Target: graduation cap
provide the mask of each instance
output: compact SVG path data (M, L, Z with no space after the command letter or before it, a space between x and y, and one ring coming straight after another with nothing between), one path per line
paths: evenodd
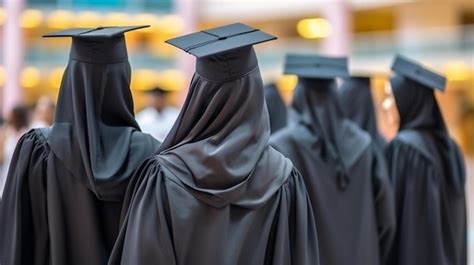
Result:
M86 28L73 28L54 32L43 35L46 38L67 37L71 37L73 41L70 51L70 59L86 62L95 63L113 63L126 61L128 57L124 35L125 32L131 31L143 28L150 27L147 25L142 25L140 26L123 26Z
M304 55L288 54L285 59L284 74L292 74L302 78L330 79L338 77L347 78L349 77L348 66L348 61L346 57L329 57L314 55Z
M446 78L427 69L423 67L418 63L400 55L397 55L392 65L391 69L395 72L403 76L421 84L429 88L433 89L437 89L441 91L445 91Z
M137 26L121 26L107 27L85 28L73 28L54 32L43 35L44 38L57 37L61 37L84 38L110 38L121 35L126 32L149 27L149 25L141 25Z
M189 34L168 40L166 42L195 56L201 58L222 53L268 41L276 39L276 37L241 23L236 23Z

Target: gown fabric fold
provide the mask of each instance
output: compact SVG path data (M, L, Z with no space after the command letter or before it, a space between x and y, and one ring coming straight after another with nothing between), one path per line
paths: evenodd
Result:
M129 207L124 216L122 227L109 264L192 264L199 265L220 264L224 265L237 264L287 264L310 265L319 264L316 229L308 195L300 175L293 167L292 163L268 145L270 133L268 115L264 101L264 89L253 48L244 48L235 51L198 59L187 97L178 119L161 147L158 155L149 159L139 168L127 193Z

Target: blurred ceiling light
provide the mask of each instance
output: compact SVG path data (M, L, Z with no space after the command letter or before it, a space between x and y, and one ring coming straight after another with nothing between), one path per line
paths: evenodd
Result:
M0 86L3 86L5 83L5 70L4 68L0 66Z
M4 8L0 8L0 25L3 25L5 21L6 14Z
M48 79L48 83L51 88L56 89L60 87L60 85L64 71L64 70L65 69L57 67L59 68L54 68L49 74Z
M103 22L104 24L101 26L111 26L135 24L128 14L120 12L110 12L104 17Z
M21 86L25 88L32 88L38 85L40 81L41 76L40 72L37 68L31 67L28 67L24 68L21 74Z
M450 62L446 64L445 69L445 73L448 79L448 80L455 81L462 81L469 80L471 76L471 70L467 64L463 62Z
M283 91L293 91L296 86L298 81L298 77L295 75L283 75L277 79L276 83L278 88L282 90Z
M182 33L184 30L185 26L184 22L182 18L176 15L165 15L167 16L163 16L160 20L160 29L164 34L171 35L176 35Z
M83 12L79 12L76 16L74 25L77 27L81 27L92 28L99 27L101 22L101 18L99 14L95 12L89 11L85 11Z
M332 28L330 24L326 19L320 18L307 18L309 19L304 19L299 21L297 24L297 31L303 38L310 39L324 38L329 36L332 32Z
M74 15L72 12L65 10L56 10L52 12L51 12L47 18L47 26L53 29L63 29L72 27L74 19Z
M157 16L147 13L141 13L134 16L133 20L134 24L141 25L150 25L150 27L148 28L142 29L141 32L150 32L154 30L154 26L155 26L159 23L158 20Z
M26 28L35 28L40 26L43 20L43 14L40 10L32 9L26 9L21 15L21 27Z

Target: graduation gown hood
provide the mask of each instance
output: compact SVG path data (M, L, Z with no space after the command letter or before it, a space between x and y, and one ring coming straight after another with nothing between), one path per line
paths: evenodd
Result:
M345 189L350 181L347 170L352 166L371 143L370 137L361 131L356 129L353 123L346 119L339 100L336 90L336 81L333 79L317 79L301 78L296 89L290 111L290 117L298 123L303 124L309 128L313 134L313 141L320 143L323 151L322 155L327 159L336 161L337 181L340 188ZM320 141L315 141L318 138Z
M123 35L109 39L74 39L72 46L68 65L62 80L55 118L55 122L52 128L36 129L25 134L18 143L8 175L6 191L0 206L0 264L100 265L106 264L111 250L119 230L120 213L125 189L135 167L158 149L159 143L149 135L141 133L134 119L132 98L129 90L130 70Z
M316 219L320 249L321 264L380 264L386 259L394 233L393 199L384 162L376 155L374 146L369 135L345 117L340 105L334 79L312 79L300 78L290 110L290 124L273 135L270 141L275 148L291 159L302 175L308 188Z
M163 143L157 156L149 160L137 173L130 199L130 205L110 264L314 264L318 264L318 249L313 216L302 180L290 161L269 146L268 141L270 135L269 120L264 101L264 90L253 47L247 47L233 51L198 59L187 97L178 119Z
M463 157L457 145L449 136L442 116L432 89L403 76L394 76L391 80L392 89L400 116L399 132L386 149L387 159L390 166L390 174L396 194L397 216L399 227L391 259L393 264L440 264L467 265L465 191L464 193L465 175Z
M364 130L369 133L379 148L383 149L386 143L382 136L380 134L377 127L377 120L370 84L370 78L366 77L353 77L344 81L339 90L340 97L343 109L346 117L354 122Z
M140 133L140 129L134 118L133 107L133 102L129 86L131 73L128 61L124 35L108 39L91 41L80 39L75 39L72 44L69 63L64 73L57 105L55 119L48 142L52 151L71 173L101 199L120 201L123 195L128 179L136 168L151 152L156 151L158 144L150 139L149 135Z

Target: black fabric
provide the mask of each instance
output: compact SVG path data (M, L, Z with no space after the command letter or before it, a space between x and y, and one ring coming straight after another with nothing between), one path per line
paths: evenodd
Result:
M464 160L456 143L450 138L434 95L433 90L404 77L396 76L391 79L392 89L400 115L400 127L397 135L388 146L386 152L391 178L395 191L398 228L390 264L410 265L419 264L444 264L463 265L467 264L467 232L466 227L465 176Z
M124 39L124 35L110 39L98 40L78 39L73 41L70 60L63 77L56 111L55 120L48 142L53 152L69 171L101 199L120 201L126 187L128 179L139 164L158 147L158 143L147 134L140 133L140 129L134 118L132 97L129 87L131 72Z
M269 146L268 141L270 134L268 114L265 108L263 85L253 48L246 48L230 53L198 59L196 72L191 82L187 98L176 122L160 149L160 153L143 164L135 176L127 197L130 203L110 264L298 264L319 264L316 229L308 196L300 175L293 167L291 162ZM238 65L232 72L228 65Z
M298 84L290 112L294 121L273 135L270 141L275 148L291 159L302 175L309 191L317 226L321 264L382 264L386 259L392 242L395 226L395 219L393 205L393 197L384 162L376 153L375 148L368 134L364 132L356 125L344 117L339 102L334 80L311 80L301 79Z
M373 140L380 150L384 150L386 143L386 141L380 133L379 133L377 125L377 118L371 91L370 82L370 78L360 77L354 77L345 80L339 89L341 102L341 105L347 118L351 120L364 130L370 134Z
M265 99L268 112L269 112L270 126L271 134L286 126L287 122L287 108L282 99L277 88L274 84L270 84L265 86L264 91L265 89Z
M7 184L0 210L0 264L55 264L59 265L106 264L118 232L121 208L126 186L135 168L159 147L159 143L149 135L141 133L133 117L133 104L129 89L130 68L126 58L126 51L123 36L102 42L78 42L74 39L69 63L63 77L54 124L46 137L40 130L29 131L19 142L8 175ZM101 56L92 58L76 56L84 53L75 49L102 50ZM110 59L113 63L105 63L104 58Z

